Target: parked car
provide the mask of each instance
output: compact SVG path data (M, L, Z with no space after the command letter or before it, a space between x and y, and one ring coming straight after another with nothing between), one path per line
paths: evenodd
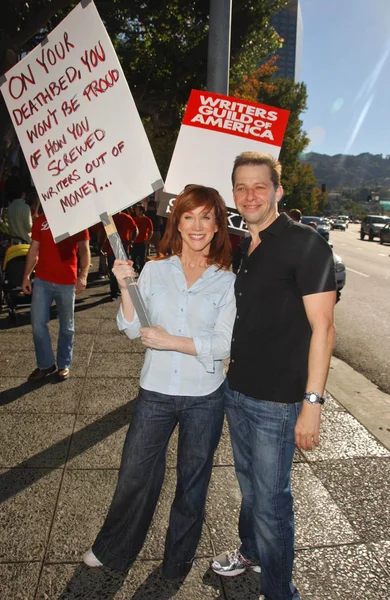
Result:
M347 226L344 220L338 219L337 219L332 222L332 228L333 230L338 229L344 231L345 231Z
M390 222L390 218L388 217L376 215L367 215L363 220L361 224L360 235L360 239L364 240L367 234L369 239L371 241L376 237L380 238L380 233L382 229L386 224Z
M301 223L306 225L310 223L311 222L315 222L317 225L317 232L328 241L329 241L329 226L321 217L311 216L303 216L301 222Z
M333 256L335 272L336 279L337 295L337 301L340 301L341 291L344 287L346 282L346 268L344 262L340 256L333 252Z
M389 243L390 243L390 222L389 222L381 229L380 234L380 244Z

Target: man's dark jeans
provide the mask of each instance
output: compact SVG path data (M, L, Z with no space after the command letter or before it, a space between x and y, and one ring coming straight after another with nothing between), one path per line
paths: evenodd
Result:
M234 455L235 467L242 494L242 500L239 524L239 531L241 542L240 550L244 556L261 566L261 592L267 600L299 600L300 596L291 582L294 556L294 525L293 502L290 483L293 458L295 450L294 428L301 409L301 403L284 404L252 398L230 389L226 380L225 385L225 408L228 420Z
M203 397L172 396L140 389L124 447L117 486L107 518L93 546L93 552L104 565L120 571L128 569L142 548L160 493L165 474L168 443L177 424L179 428L177 456L177 482L175 498L171 507L169 526L166 537L163 570L164 575L170 579L184 577L191 568L201 534L208 486L212 468L214 453L219 441L223 423L223 385L214 392Z
M115 276L112 271L113 266L114 264L115 258L114 254L108 254L107 259L108 269L109 273L110 287L110 294L111 298L117 298L119 294L119 288L117 280Z
M141 242L142 243L133 243L131 250L131 259L134 264L134 268L138 274L140 274L145 264L146 258L146 247L145 243Z

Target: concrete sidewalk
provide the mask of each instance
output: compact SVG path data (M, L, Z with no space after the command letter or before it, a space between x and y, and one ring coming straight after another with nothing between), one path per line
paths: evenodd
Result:
M119 301L109 303L107 282L95 280L92 272L90 286L77 301L75 350L70 380L60 384L50 377L43 385L27 383L26 378L36 365L28 313L20 311L18 326L11 326L4 311L0 317L0 499L0 600L164 600L170 598L185 600L259 600L258 578L251 572L232 579L219 579L209 568L209 559L213 554L236 547L240 494L234 472L232 453L226 428L217 452L209 492L206 520L194 567L182 586L167 583L161 578L160 569L170 505L175 487L175 438L170 446L167 472L162 495L143 551L126 579L109 569L89 569L80 563L82 555L94 540L108 508L116 481L122 445L131 415L131 400L135 398L143 359L143 347L138 341L132 342L117 331L115 319ZM303 600L386 600L390 598L390 453L363 425L337 402L337 385L333 376L332 394L324 408L321 448L311 453L297 453L293 473L297 530L296 543L295 581ZM55 332L58 327L54 317L49 326Z

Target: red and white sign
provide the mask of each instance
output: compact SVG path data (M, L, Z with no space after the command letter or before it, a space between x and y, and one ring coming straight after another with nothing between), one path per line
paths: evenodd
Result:
M202 91L192 90L170 165L164 189L166 193L176 195L182 191L187 184L200 184L217 188L228 207L234 207L232 195L231 174L234 161L237 155L245 151L254 151L268 153L277 158L280 152L288 120L289 111L223 95Z

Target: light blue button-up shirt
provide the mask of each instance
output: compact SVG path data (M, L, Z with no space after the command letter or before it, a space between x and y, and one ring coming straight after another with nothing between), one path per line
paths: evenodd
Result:
M236 312L234 291L235 275L231 272L212 266L208 267L201 277L188 289L186 280L180 259L176 255L163 260L147 262L138 280L138 286L146 306L149 317L153 325L160 325L172 335L192 338L197 352L196 357L175 351L146 350L145 360L141 374L140 385L145 389L171 395L190 396L201 396L209 394L218 388L224 380L223 369L223 360L229 356L232 331ZM140 336L140 324L137 315L131 323L125 319L121 307L117 317L118 328L124 331L131 340Z

